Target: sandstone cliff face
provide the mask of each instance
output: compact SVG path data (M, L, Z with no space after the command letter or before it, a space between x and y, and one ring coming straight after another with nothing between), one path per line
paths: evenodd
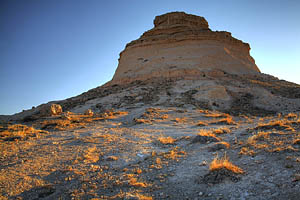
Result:
M154 28L146 32L138 39L129 43L120 55L119 64L115 74L110 84L128 83L137 80L144 80L156 77L164 77L168 78L177 77L189 77L193 76L196 79L204 74L202 72L218 69L231 74L251 74L260 72L249 52L250 48L248 44L236 39L231 36L231 33L223 31L219 32L210 31L207 21L202 17L188 14L181 12L173 12L156 17L154 21Z

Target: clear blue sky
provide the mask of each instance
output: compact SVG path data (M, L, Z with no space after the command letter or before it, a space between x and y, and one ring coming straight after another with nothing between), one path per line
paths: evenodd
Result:
M119 53L124 49L126 43L138 38L143 32L153 27L154 16L173 11L180 11L205 17L209 23L211 30L225 30L231 32L233 36L251 44L251 53L261 71L289 81L300 83L300 1L296 0L229 0L225 1L201 0L107 0L0 0L0 114L12 114L52 100L59 100L74 96L103 84L111 79L118 64Z

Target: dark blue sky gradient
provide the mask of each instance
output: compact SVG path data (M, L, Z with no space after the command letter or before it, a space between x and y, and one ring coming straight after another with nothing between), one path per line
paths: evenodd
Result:
M138 38L143 32L153 27L154 16L173 11L182 11L192 14L203 16L208 20L211 30L225 30L231 32L233 36L251 44L251 53L262 72L271 74L289 81L300 83L300 1L294 0L285 1L275 0L248 0L215 1L187 0L154 0L150 1L144 0L8 0L0 0L0 114L12 114L49 101L64 99L76 95L103 84L111 79L118 64L119 53L124 49L126 43Z

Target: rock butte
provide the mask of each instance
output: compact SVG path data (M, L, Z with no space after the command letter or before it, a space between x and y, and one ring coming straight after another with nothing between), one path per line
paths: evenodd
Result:
M203 73L212 70L220 70L232 74L254 74L260 72L249 52L250 48L249 44L245 43L240 40L233 38L229 32L223 31L211 31L207 21L202 17L184 13L185 12L172 12L155 17L154 24L154 28L146 32L138 39L127 44L125 50L120 53L119 64L112 80L109 84L127 83L136 80L144 80L156 77L165 77L170 78L175 77L196 78L203 75Z

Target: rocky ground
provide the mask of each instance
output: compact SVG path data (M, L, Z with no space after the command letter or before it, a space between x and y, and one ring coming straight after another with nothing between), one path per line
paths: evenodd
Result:
M14 124L2 124L0 141L1 155L0 199L298 199L300 192L300 156L299 152L300 138L300 113L278 114L261 117L248 115L232 115L221 112L197 108L191 105L180 108L172 106L131 106L118 110L110 110L88 115L70 113L51 117L46 117L28 122L22 122L23 126Z

